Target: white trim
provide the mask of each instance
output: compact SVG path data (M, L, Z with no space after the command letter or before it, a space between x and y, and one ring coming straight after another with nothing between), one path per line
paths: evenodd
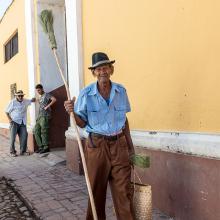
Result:
M8 123L0 123L0 129L9 129L10 124ZM28 133L33 133L33 131L34 127L27 125L27 129Z
M189 154L201 157L206 157L220 159L220 135L215 134L197 133L173 132L160 132L138 131L133 131L131 132L133 143L134 141L135 146L138 146L154 150L160 150L169 152Z
M0 128L5 129L9 129L9 123L0 123Z
M71 97L76 96L76 98L79 94L79 93L83 86L83 70L82 39L82 4L81 0L65 0L66 18L67 43L68 63L68 73L69 85Z
M27 131L29 134L33 134L34 129L35 128L31 126L27 126Z
M142 147L148 149L154 150L158 150L175 153L180 153L187 154L200 157L205 157L217 159L220 159L220 135L216 134L197 133L175 132L162 132L142 131L132 130L131 133L132 139L135 146ZM76 135L73 128L71 126L66 133L66 137L71 139L75 139ZM85 130L80 130L81 137L87 137Z
M28 72L29 92L29 94L30 98L35 97L35 93L36 75L35 55L34 46L34 2L31 0L25 0L25 15L26 35L26 40L27 54ZM36 117L36 107L33 103L33 105L31 105L29 109L30 113L30 125L33 126L35 125Z

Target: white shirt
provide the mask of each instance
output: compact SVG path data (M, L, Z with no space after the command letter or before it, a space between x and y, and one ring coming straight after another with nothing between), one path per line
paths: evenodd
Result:
M27 122L27 107L31 104L31 100L27 99L23 99L23 101L21 102L17 101L16 97L15 99L11 100L7 107L5 112L9 114L12 120L18 124L22 124L22 121L25 126Z

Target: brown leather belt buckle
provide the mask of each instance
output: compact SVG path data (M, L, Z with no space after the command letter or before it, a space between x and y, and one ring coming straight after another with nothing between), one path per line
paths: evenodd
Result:
M125 135L124 134L123 132L117 135L111 136L110 136L93 133L90 133L90 138L92 136L100 138L104 138L106 140L111 141L115 141L121 137Z
M124 135L125 134L121 133L120 134L113 136L104 136L104 139L111 141L115 141Z

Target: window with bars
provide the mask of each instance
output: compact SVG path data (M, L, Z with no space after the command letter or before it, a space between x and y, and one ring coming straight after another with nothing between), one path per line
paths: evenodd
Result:
M5 63L9 61L12 57L18 53L18 31L7 43L8 44L5 44L4 48L5 50L4 49L5 53Z

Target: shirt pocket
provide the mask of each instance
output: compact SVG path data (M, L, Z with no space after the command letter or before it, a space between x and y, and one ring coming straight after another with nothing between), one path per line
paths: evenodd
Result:
M121 103L122 104L117 103L114 107L115 114L116 120L116 121L120 121L120 122L125 120L126 114L126 105L125 105Z
M88 117L88 121L91 126L95 126L95 125L99 124L100 120L100 107L95 105L91 106L89 106L87 107Z
M24 106L22 104L18 104L20 105L17 105L15 111L18 116L19 114L19 118L20 116L24 111Z

